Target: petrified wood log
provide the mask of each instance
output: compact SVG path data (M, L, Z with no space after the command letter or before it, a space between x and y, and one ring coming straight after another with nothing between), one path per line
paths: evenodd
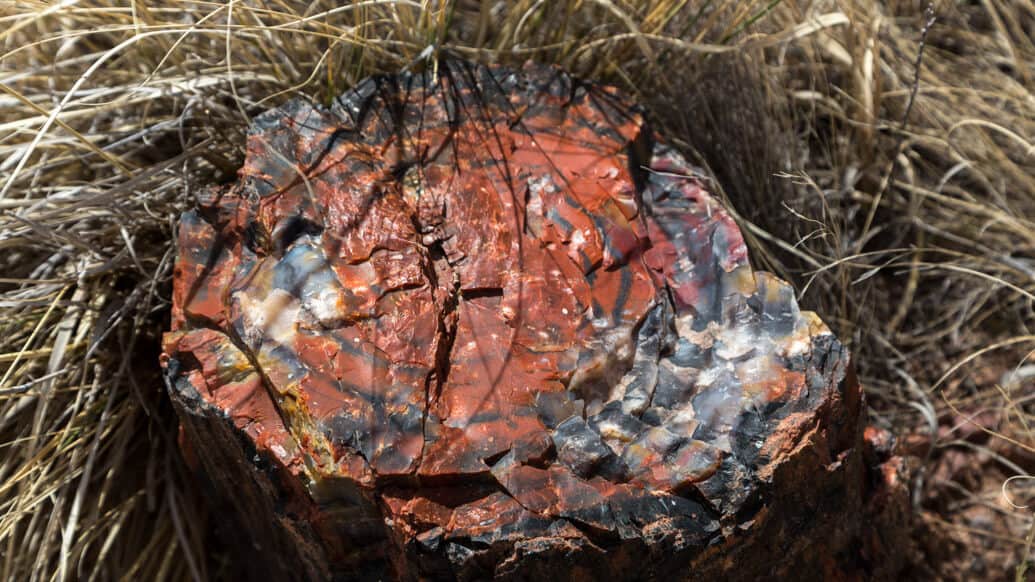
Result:
M579 82L553 69L528 66L522 72L451 61L431 72L371 78L324 109L297 101L257 117L249 135L246 161L235 184L206 192L180 222L171 333L166 335L164 364L189 451L250 552L244 564L275 578L526 579L558 574L573 578L637 579L829 575L858 533L865 483L861 454L860 391L849 370L847 352L814 313L799 311L791 286L750 267L742 236L727 211L707 193L704 178L647 128L640 112L611 89Z

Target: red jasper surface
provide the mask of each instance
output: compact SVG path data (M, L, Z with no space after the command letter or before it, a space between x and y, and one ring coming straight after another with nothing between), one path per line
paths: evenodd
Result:
M381 565L397 577L497 576L530 555L565 555L607 547L637 548L645 554L698 552L764 506L775 463L793 452L804 433L802 417L823 423L843 413L829 410L857 397L845 376L847 353L813 313L799 311L792 288L770 275L751 270L742 236L730 215L709 193L702 175L648 129L639 110L611 89L579 82L551 68L488 68L452 61L431 72L373 78L323 108L296 101L257 117L247 139L247 158L235 184L205 192L180 221L172 327L164 342L170 388L192 414L217 415L256 453L244 464L274 475L278 515L337 572ZM201 452L214 444L194 439L189 445Z

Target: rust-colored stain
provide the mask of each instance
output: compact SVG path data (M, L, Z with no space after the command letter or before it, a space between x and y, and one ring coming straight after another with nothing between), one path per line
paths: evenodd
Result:
M312 537L336 568L380 560L429 574L498 565L529 549L520 543L539 539L538 551L576 551L585 543L708 546L761 488L769 459L794 448L797 440L772 436L784 419L842 401L847 353L815 316L799 312L792 288L770 275L752 272L742 236L729 214L710 195L699 173L648 129L640 112L612 89L578 82L553 69L530 66L519 72L446 61L436 72L381 77L366 81L325 109L297 101L257 117L248 138L247 157L236 184L206 192L180 220L172 328L165 338L165 364L174 390L219 411L281 477L288 506L314 524Z

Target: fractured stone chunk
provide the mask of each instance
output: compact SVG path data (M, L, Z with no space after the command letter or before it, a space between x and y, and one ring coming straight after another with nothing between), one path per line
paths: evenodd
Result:
M798 531L829 527L830 503L854 504L860 395L848 367L848 354L814 314L799 311L791 286L751 269L743 238L730 214L710 195L703 176L648 127L640 110L612 89L578 81L552 68L530 65L520 71L446 60L432 71L369 78L325 108L297 100L256 117L248 136L247 155L236 184L200 194L198 208L185 213L178 228L172 331L165 336L163 362L185 435L229 520L245 525L252 567L276 579L527 579L580 576L615 579L753 578L768 575L762 555L808 565L809 552L788 539L786 552L773 549L788 522Z

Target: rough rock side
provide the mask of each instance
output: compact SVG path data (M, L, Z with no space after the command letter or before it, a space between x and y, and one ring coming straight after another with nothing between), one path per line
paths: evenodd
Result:
M848 369L848 354L814 313L799 311L792 288L767 273L752 271L741 234L728 213L707 193L705 179L648 129L639 111L611 89L579 82L554 69L530 66L520 71L445 61L434 72L370 78L326 109L295 101L255 119L237 183L205 192L180 221L172 329L165 337L163 361L187 446L248 555L242 566L281 578L527 579L564 571L570 577L628 579L830 574L856 536L866 480L860 453L860 391Z

